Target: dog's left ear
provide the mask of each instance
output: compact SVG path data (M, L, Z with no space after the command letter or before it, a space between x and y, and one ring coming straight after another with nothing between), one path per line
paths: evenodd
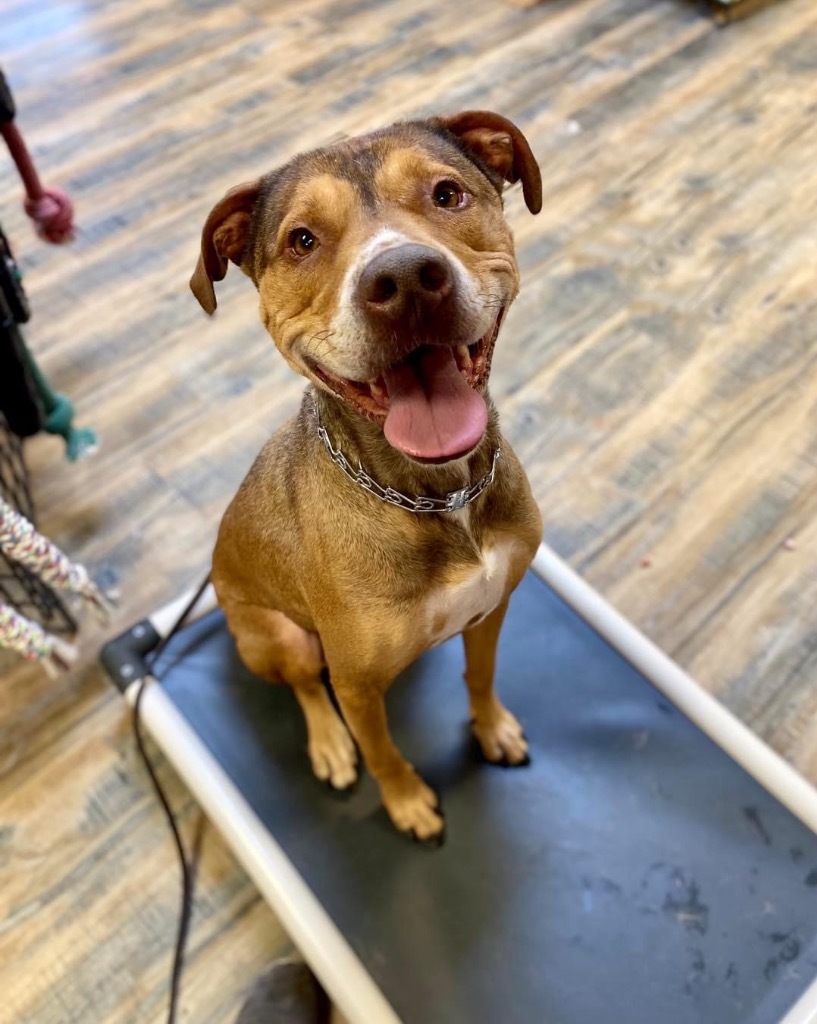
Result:
M542 187L540 170L525 136L512 122L500 115L489 111L468 111L438 118L437 123L455 136L483 163L509 183L522 182L524 199L530 212L535 214L541 211L542 203Z
M218 305L213 284L225 277L229 261L240 266L245 256L253 208L260 193L262 183L261 179L231 188L211 211L202 231L200 256L190 282L191 290L204 310L212 316Z

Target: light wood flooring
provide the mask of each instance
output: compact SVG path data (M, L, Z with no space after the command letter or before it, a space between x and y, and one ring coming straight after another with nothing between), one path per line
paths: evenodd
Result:
M84 464L68 466L54 440L38 439L27 446L42 529L123 593L114 633L195 582L205 570L220 514L264 439L296 406L301 389L263 332L249 282L229 274L211 323L187 291L203 218L221 192L311 145L410 114L470 107L496 108L520 122L542 163L545 210L532 219L515 193L507 204L519 245L524 289L505 326L492 375L506 433L528 468L552 546L752 728L817 782L817 7L812 0L787 0L720 30L700 6L681 0L551 0L526 11L494 0L306 0L289 4L252 0L0 0L4 68L44 178L69 190L78 210L79 237L69 248L49 248L35 239L19 207L19 186L8 162L0 182L0 216L22 262L35 315L26 334L55 385L68 393L105 440L101 453ZM11 669L0 685L0 1021L16 1024L144 1024L161 1021L178 905L179 877L166 826L135 756L125 709L93 661L104 632L88 628L81 668L56 683L28 667ZM193 1024L231 1022L257 972L289 943L213 830L206 828L181 1018ZM161 773L191 835L200 816L166 765Z

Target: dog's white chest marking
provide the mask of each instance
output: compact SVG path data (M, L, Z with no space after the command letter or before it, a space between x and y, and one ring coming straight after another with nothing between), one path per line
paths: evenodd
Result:
M505 541L482 549L481 563L461 581L437 589L430 594L425 607L425 620L432 644L437 644L477 624L498 606L504 595L510 564L510 558L513 542Z

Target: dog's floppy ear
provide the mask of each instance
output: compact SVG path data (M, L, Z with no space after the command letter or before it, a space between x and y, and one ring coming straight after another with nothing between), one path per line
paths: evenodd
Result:
M262 183L260 179L253 182L244 183L229 190L210 212L202 231L200 256L190 282L191 290L200 304L207 313L213 315L217 305L213 282L222 280L227 273L228 260L239 266L245 256L253 207L259 195Z
M540 170L525 136L513 123L501 115L487 111L468 111L438 118L439 124L454 135L483 163L511 184L521 180L525 202L531 213L537 214L542 208L542 187Z

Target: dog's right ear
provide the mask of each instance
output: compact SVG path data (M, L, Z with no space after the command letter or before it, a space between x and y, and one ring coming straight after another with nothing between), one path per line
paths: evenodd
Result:
M191 290L204 310L211 315L216 311L217 303L213 283L225 277L229 261L240 266L245 256L253 208L261 190L261 179L231 188L211 211L202 231L200 256L190 281Z

